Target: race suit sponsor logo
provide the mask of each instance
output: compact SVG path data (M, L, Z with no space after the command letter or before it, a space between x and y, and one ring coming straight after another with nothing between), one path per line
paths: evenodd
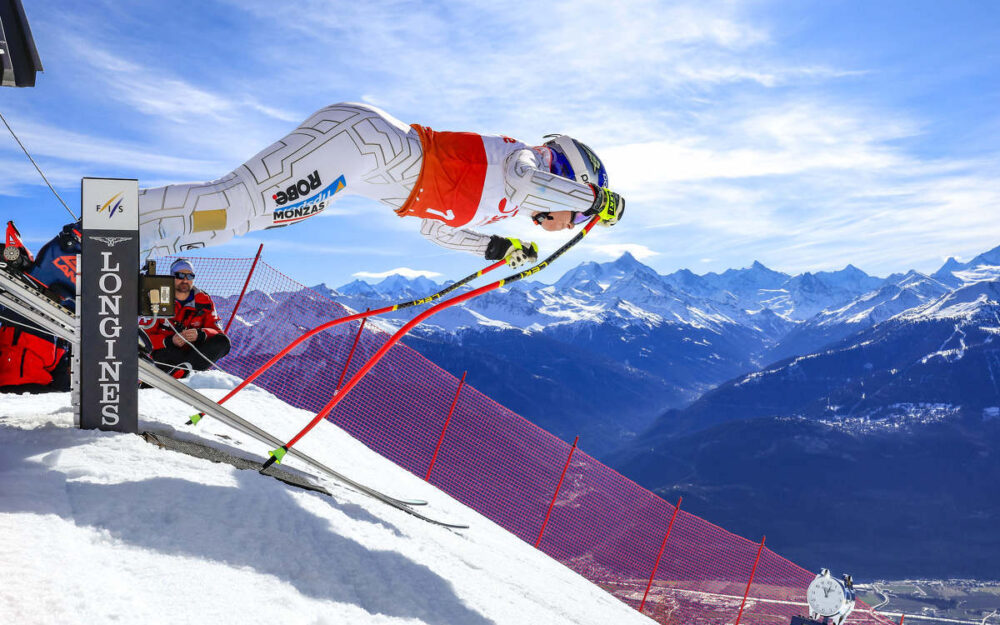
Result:
M317 169L313 173L308 175L306 179L300 179L294 184L288 187L284 191L279 191L272 196L278 206L282 206L288 202L295 200L301 197L306 197L313 191L319 188L322 183Z
M274 224L281 225L300 221L322 212L331 202L332 197L346 186L345 177L342 175L324 188L316 195L300 202L275 209L273 216ZM314 172L317 182L319 179L318 173Z
M507 198L502 198L498 205L499 214L494 215L483 221L479 225L489 225L500 221L509 217L515 216L518 212L519 208L518 206L508 207Z

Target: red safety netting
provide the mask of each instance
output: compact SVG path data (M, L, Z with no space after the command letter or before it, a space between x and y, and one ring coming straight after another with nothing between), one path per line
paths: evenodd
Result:
M441 435L460 381L405 345L396 344L327 417L370 448L423 478L440 439L441 444L429 482L569 567L637 609L640 605L674 512L674 506L482 394L467 383L462 389L443 440ZM660 622L683 625L734 623L742 607L741 623L786 625L794 614L805 614L804 591L815 575L754 542L728 532L683 510L678 511L642 611ZM352 312L322 294L306 288L264 263L259 263L229 333L234 349L218 363L221 369L244 378L307 330ZM295 407L317 412L330 400L347 363L347 381L390 337L370 320L365 326L350 364L347 359L361 323L356 321L336 326L307 340L254 382ZM224 326L229 319L254 259L198 258L196 285L214 297ZM847 623L873 625L893 622L860 603Z

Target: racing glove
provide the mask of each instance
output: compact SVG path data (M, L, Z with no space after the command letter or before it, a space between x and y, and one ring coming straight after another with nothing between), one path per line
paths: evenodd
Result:
M606 188L591 184L595 194L594 204L583 214L591 216L599 215L601 220L600 224L604 226L611 226L616 224L620 220L624 213L625 207L625 200L621 195Z
M485 254L485 260L497 260L504 259L510 268L517 268L528 262L535 262L538 258L538 248L535 242L524 242L516 238L508 238L492 235Z

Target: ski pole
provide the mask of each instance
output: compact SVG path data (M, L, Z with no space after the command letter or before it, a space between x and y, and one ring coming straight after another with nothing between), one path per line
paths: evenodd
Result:
M538 273L585 237L600 220L600 216L595 216L579 233L555 252L540 263L527 270L441 302L426 310L400 328L341 389L335 392L333 397L306 426L283 446L269 452L269 459L262 465L261 472L276 462L280 462L289 449L293 446L332 411L336 406L386 353L397 342L414 327L430 316L447 308Z
M341 324L407 308L424 304L440 298L463 285L506 264L505 260L499 260L493 264L454 283L434 294L418 299L339 318L317 326L298 337L246 378L220 400L216 403L222 404L247 386L301 343L322 331ZM196 424L206 415L200 412L189 418L188 425Z

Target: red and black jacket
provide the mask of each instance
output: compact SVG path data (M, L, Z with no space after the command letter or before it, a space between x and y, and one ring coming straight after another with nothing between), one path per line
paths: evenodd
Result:
M194 344L199 344L214 336L223 334L213 300L208 295L192 286L191 294L185 302L175 301L175 314L169 321L165 319L158 320L152 327L145 330L154 350L162 349L172 344L173 335L187 329L198 329L198 337Z

